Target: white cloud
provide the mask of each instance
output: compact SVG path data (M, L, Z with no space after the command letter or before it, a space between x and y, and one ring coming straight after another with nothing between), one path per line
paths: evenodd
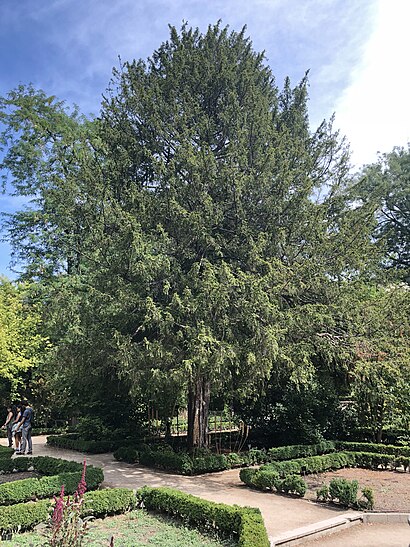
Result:
M378 151L387 152L397 145L405 145L410 139L410 103L409 98L410 78L409 67L410 39L409 27L410 15L410 0L379 0L375 28L366 45L362 61L353 71L351 84L342 95L336 106L336 123L351 143L353 155L352 160L357 166L375 161Z

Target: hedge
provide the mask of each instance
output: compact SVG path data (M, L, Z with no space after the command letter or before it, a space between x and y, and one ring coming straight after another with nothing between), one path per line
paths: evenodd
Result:
M14 449L0 445L0 458L11 458L11 457L14 453Z
M335 451L335 441L325 441L313 445L295 445L268 449L252 449L247 452L222 454L208 454L192 457L184 452L174 452L171 447L165 448L160 445L155 447L144 444L133 446L120 446L114 453L114 457L118 460L130 463L140 463L149 467L156 467L186 475L191 475L225 470L231 468L285 460Z
M333 441L325 441L311 445L294 445L270 448L267 452L268 461L275 461L290 460L304 457L320 455L335 451L336 447L336 443Z
M402 456L410 458L410 446L404 446L388 445L376 443L364 443L352 442L341 441L337 442L338 449L339 448L345 451L361 452L365 452L385 454L393 455L398 456Z
M369 469L377 469L381 466L386 469L389 466L393 468L403 465L405 469L409 466L409 458L397 457L393 454L384 454L361 452L339 452L324 455L279 462L273 462L262 466L258 469L242 469L240 472L240 478L242 482L252 487L263 490L276 488L278 490L277 484L279 479L283 479L291 475L298 475L324 472L331 469L338 469L346 467L359 467Z
M62 473L57 475L38 478L29 478L8 483L0 484L0 505L9 505L27 501L37 498L40 499L51 497L59 494L62 485L64 484L66 494L73 494L77 489L78 484L81 478L81 471L69 473ZM85 478L88 490L94 490L103 482L104 478L102 470L98 468L87 467Z
M0 531L3 533L8 532L28 530L40 523L48 520L52 507L52 500L43 500L32 503L21 503L10 506L0 506ZM93 514L96 518L101 518L106 516L125 512L136 507L136 499L134 491L124 488L116 488L99 491L87 492L84 496L84 503L82 507L82 512L84 515Z
M187 494L171 488L158 488L144 487L137 492L138 498L142 501L147 509L163 512L206 530L214 530L227 537L233 536L237 537L239 546L244 547L269 547L270 543L268 537L260 511L254 508L233 506L212 502Z
M26 458L0 459L0 472L6 473L10 473L14 471L27 471L31 469L43 475L47 475L47 476L80 471L83 469L83 464L77 462L64 460L46 456L40 456L32 458Z
M55 447L96 454L110 452L116 449L121 444L119 440L102 440L98 441L92 440L86 440L78 438L76 434L70 435L51 435L47 437L47 444Z

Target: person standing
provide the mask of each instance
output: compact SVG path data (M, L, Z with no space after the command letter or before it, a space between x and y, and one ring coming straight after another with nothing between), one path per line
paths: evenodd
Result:
M33 418L33 410L27 401L23 401L24 410L22 416L18 425L18 430L21 430L22 434L22 438L20 451L15 453L18 455L24 455L28 446L27 454L30 455L32 454L32 441L31 434Z
M12 431L12 427L14 420L15 412L13 412L13 408L10 404L7 408L7 415L6 420L2 427L2 428L7 430L8 446L10 449L12 446L12 438L13 440Z
M20 450L21 436L21 432L19 429L19 423L22 418L23 410L24 410L20 402L15 408L15 409L12 428L12 435L14 439L15 447L15 453L18 454Z

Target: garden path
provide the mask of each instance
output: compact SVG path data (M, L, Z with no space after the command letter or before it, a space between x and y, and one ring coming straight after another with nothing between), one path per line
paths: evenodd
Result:
M257 507L261 510L269 536L275 536L282 532L334 517L344 511L340 509L321 506L307 500L290 498L285 496L254 491L244 486L239 479L239 469L231 470L191 477L183 476L152 469L138 465L134 465L116 461L111 453L93 455L46 446L46 436L35 436L33 440L33 449L34 455L44 455L82 462L85 458L89 464L103 468L105 479L104 485L112 487L126 487L136 489L147 484L153 487L166 486L175 488L211 501L246 506ZM1 439L1 444L6 445L6 439Z

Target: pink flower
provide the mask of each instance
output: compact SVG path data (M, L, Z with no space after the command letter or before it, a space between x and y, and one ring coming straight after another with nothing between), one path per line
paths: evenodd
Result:
M54 495L55 505L52 516L53 525L58 528L61 523L63 518L64 504L64 485L62 485L60 495L57 499Z
M76 498L82 498L87 489L87 485L85 480L86 468L86 460L84 460L83 467L82 475L76 491Z

